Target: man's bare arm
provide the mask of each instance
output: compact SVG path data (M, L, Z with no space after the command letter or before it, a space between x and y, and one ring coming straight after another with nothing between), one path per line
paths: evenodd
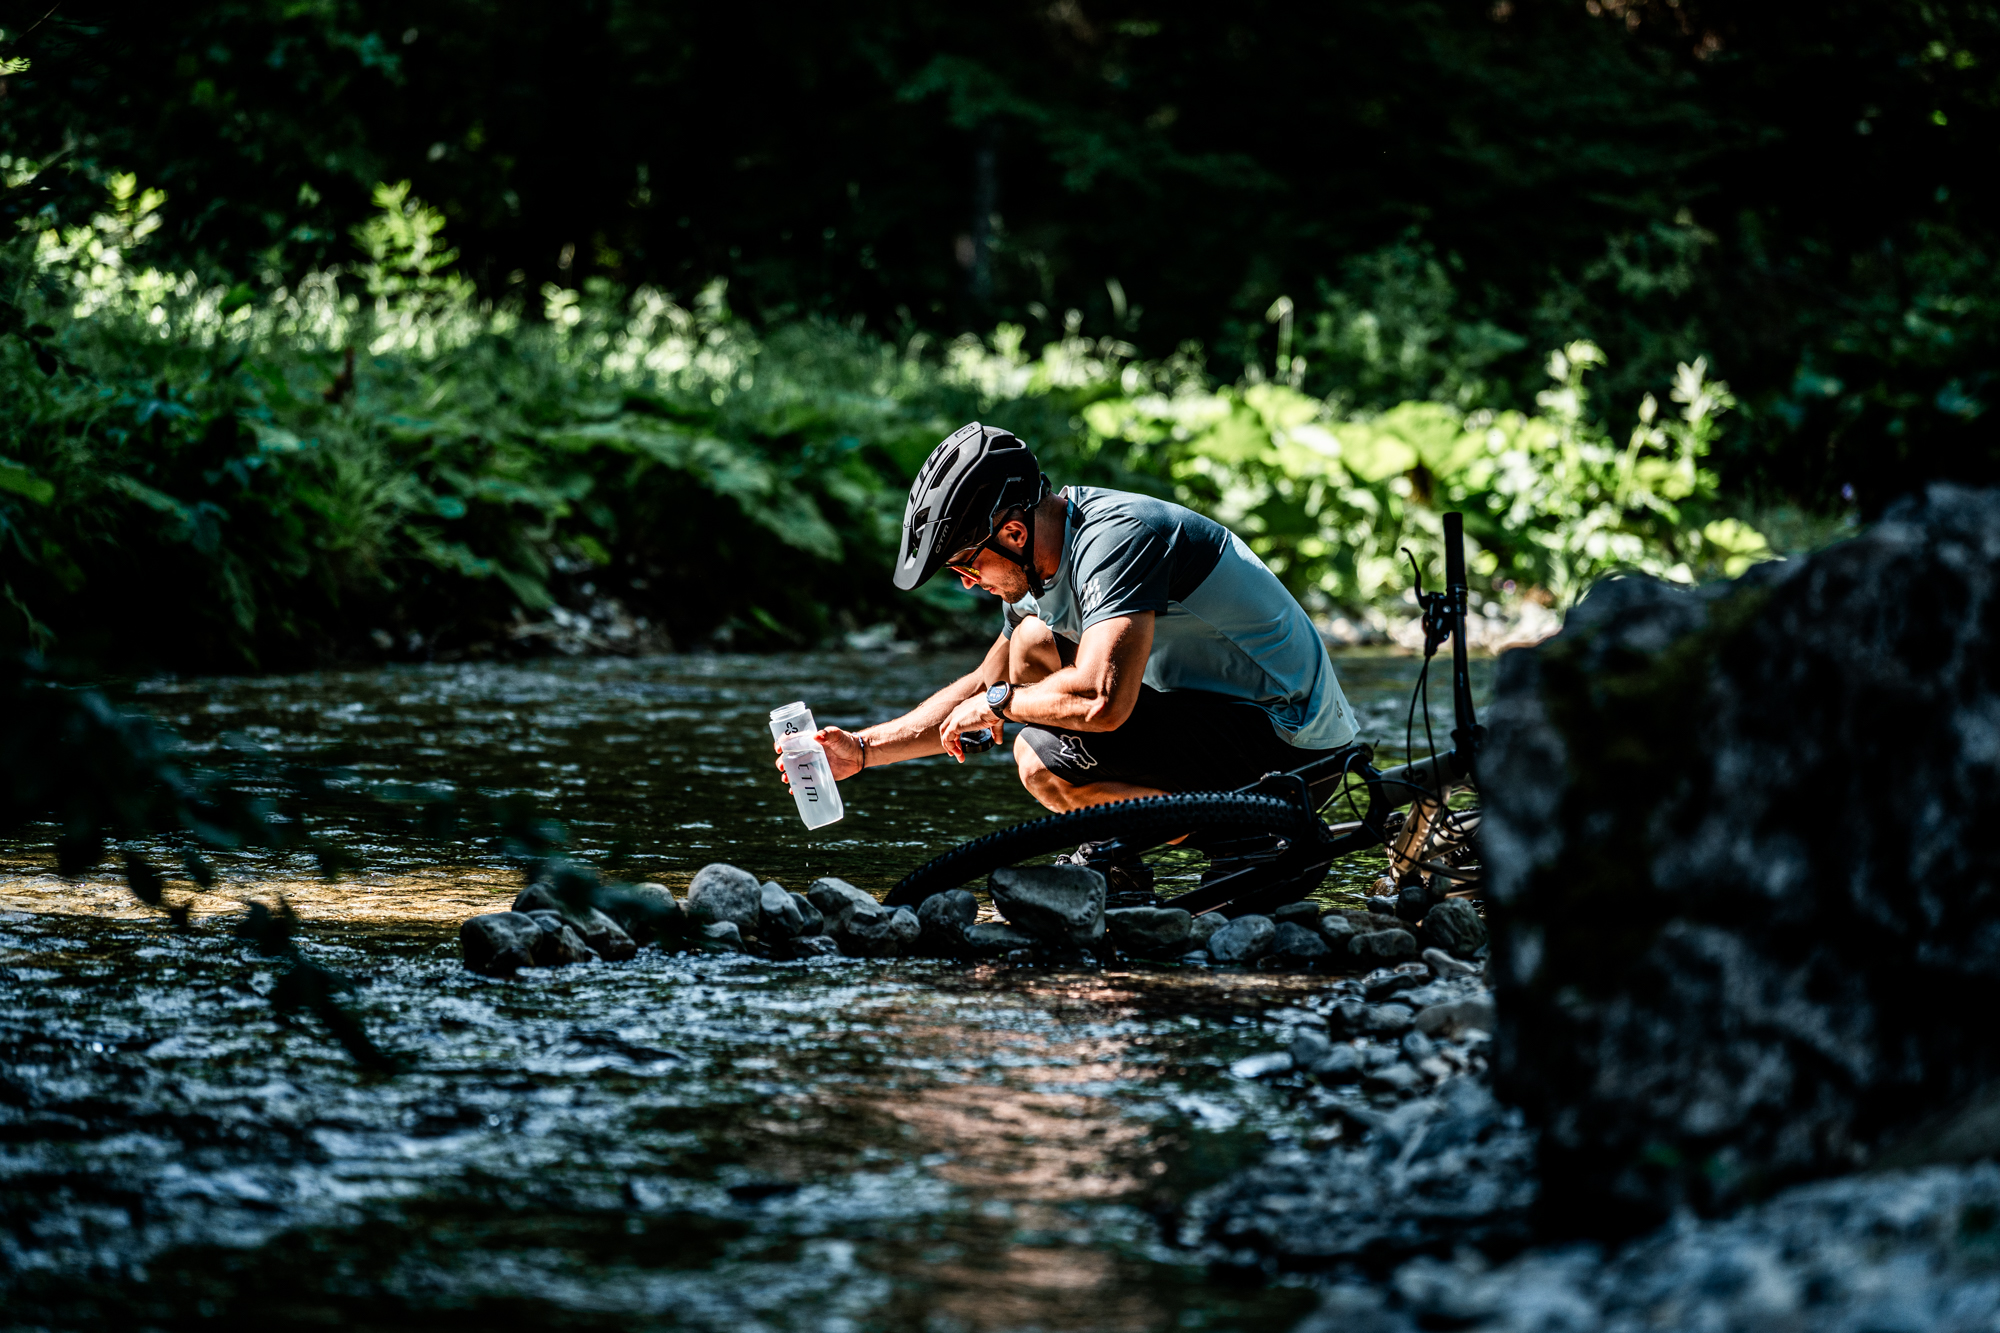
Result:
M1115 730L1129 718L1138 698L1154 632L1154 612L1140 612L1107 620L1089 628L1079 641L1075 663L1037 682L1017 688L1006 709L1010 720L1084 732ZM950 710L937 735L943 751L962 758L957 738L966 732L1000 723L981 697L968 697Z
M1002 634L989 649L978 668L934 693L929 699L901 717L853 732L833 727L822 728L817 737L827 750L833 778L838 782L860 771L862 754L860 739L865 737L868 768L944 752L938 728L957 706L982 693L988 683L1005 679L1008 660L1008 639Z

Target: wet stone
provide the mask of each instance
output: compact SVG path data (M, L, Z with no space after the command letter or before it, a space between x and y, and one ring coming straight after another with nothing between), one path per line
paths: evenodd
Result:
M1406 930L1390 929L1355 935L1349 942L1350 955L1360 964L1396 962L1415 958L1418 951L1416 938Z
M1185 949L1190 939L1193 917L1183 909L1151 907L1135 907L1106 911L1105 920L1112 941L1127 953L1144 956L1177 953Z
M794 938L804 933L804 918L792 895L774 880L763 884L760 891L760 916L758 930L761 937L768 941Z
M726 952L743 952L742 932L734 921L717 921L699 927L699 937L706 947Z
M919 951L931 956L952 957L964 952L963 930L977 919L977 899L968 890L954 889L925 898L918 906L916 912L920 927Z
M1288 1047L1288 1052L1295 1066L1303 1071L1312 1072L1332 1053L1332 1044L1324 1034L1310 1029L1297 1032Z
M553 885L543 880L529 885L516 899L512 910L532 913L553 912L579 936L585 945L598 956L611 961L621 961L634 957L638 945L612 918L594 906L576 906L561 896ZM592 897L606 891L592 888Z
M543 967L556 967L593 960L596 956L582 936L557 912L544 909L527 914L538 924L540 935L534 946L535 965Z
M820 910L801 894L794 892L789 894L801 915L801 926L797 934L801 937L812 937L825 935L824 918Z
M1421 1072L1407 1064L1397 1063L1366 1075L1363 1080L1363 1089L1370 1093L1399 1096L1411 1095L1424 1089L1428 1081Z
M854 912L842 929L832 935L842 952L852 957L873 958L896 957L909 950L919 938L922 928L916 914L905 908L886 909L879 906L873 913Z
M1395 900L1395 914L1399 920L1413 925L1424 920L1427 913L1435 906L1444 900L1444 895L1425 880L1414 884L1404 886L1398 893Z
M1309 1072L1321 1082L1329 1086L1356 1081L1362 1074L1362 1058L1360 1052L1352 1045L1341 1044L1332 1046L1328 1052Z
M1322 937L1338 952L1346 952L1348 943L1355 934L1364 932L1365 927L1357 925L1353 915L1345 913L1328 913L1318 919L1317 928Z
M1474 965L1454 958L1447 951L1433 947L1423 950L1422 958L1435 976L1441 980L1479 975L1479 969Z
M460 939L465 967L477 973L493 976L511 976L517 969L534 965L533 951L542 934L541 925L524 914L511 911L472 917L461 924Z
M1488 938L1485 924L1472 904L1462 899L1448 899L1431 908L1422 921L1421 932L1424 944L1451 954L1469 956L1485 946Z
M1415 1017L1418 1030L1435 1036L1450 1037L1466 1031L1492 1031L1496 1026L1495 1009L1490 996L1482 995L1465 999L1441 1003L1426 1008Z
M710 863L696 873L689 887L685 911L697 926L727 921L738 926L740 932L755 931L759 924L763 891L758 881L746 871L725 863Z
M598 891L594 904L640 946L677 936L685 930L686 921L683 911L670 890L658 883L647 882L637 884L611 886Z
M1043 867L1002 868L993 872L988 886L996 910L1010 923L1042 939L1057 943L1092 944L1104 937L1107 885L1102 873L1084 866L1055 865Z
M822 877L809 886L805 897L822 915L824 933L837 938L857 912L875 913L881 910L881 905L875 898L845 881L834 877Z
M1219 963L1251 963L1271 952L1276 940L1276 927L1269 917L1254 914L1235 918L1210 938L1207 945L1209 954Z
M1189 942L1193 948L1206 951L1208 943L1214 934L1228 924L1228 920L1216 912L1194 916L1190 923Z
M1331 958L1333 952L1318 934L1295 921L1283 921L1276 924L1272 953L1300 963L1308 963Z
M1380 1001L1400 992L1421 987L1429 980L1428 970L1421 965L1404 964L1391 968L1381 968L1371 972L1362 979L1362 994L1370 1001Z
M1015 951L1029 949L1036 943L1035 938L1011 925L999 922L975 922L963 928L961 936L966 951L976 958L1006 958Z
M1279 924L1290 922L1309 930L1315 930L1323 909L1320 905L1309 901L1297 901L1277 908L1270 913L1272 920Z

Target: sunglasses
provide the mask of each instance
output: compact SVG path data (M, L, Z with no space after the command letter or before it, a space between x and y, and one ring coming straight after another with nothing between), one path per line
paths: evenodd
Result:
M990 538L964 550L945 561L945 567L965 578L977 580L980 576L975 563L980 553L989 547Z

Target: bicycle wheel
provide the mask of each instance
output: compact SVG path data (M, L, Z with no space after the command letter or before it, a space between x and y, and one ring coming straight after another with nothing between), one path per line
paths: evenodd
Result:
M1241 835L1269 833L1298 835L1315 832L1319 821L1295 803L1264 795L1236 792L1196 792L1170 794L1110 803L1052 815L992 833L947 851L918 867L897 884L885 899L886 905L914 907L924 899L1035 856L1067 850L1083 842L1119 839L1126 853L1137 854L1192 832L1226 831Z

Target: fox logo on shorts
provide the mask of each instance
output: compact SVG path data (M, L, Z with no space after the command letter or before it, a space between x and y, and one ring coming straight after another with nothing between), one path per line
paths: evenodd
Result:
M1071 735L1064 735L1061 740L1058 757L1066 764L1079 769L1088 769L1097 766L1098 761L1086 751L1078 737Z

